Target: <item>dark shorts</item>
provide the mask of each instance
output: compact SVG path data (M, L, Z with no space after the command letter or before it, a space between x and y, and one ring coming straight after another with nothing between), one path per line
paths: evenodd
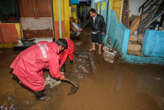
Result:
M102 34L100 33L96 33L98 34L91 34L91 40L92 42L102 44Z

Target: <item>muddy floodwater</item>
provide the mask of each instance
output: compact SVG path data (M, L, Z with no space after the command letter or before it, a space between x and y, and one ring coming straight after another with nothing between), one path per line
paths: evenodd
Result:
M66 71L65 75L74 82L79 85L79 89L76 93L72 95L68 95L72 86L66 83L62 83L59 85L46 91L46 94L52 98L46 102L36 100L34 96L31 92L19 85L16 81L12 79L12 76L10 72L9 65L16 56L18 54L11 49L0 49L0 110L164 110L164 67L157 65L143 65L129 64L124 62L120 60L112 64L108 63L103 60L103 56L99 56L97 52L90 53L89 50L90 46L90 42L88 33L82 33L81 38L78 42L78 40L74 41L76 46L75 51L75 55L74 64L70 64L68 60L66 66ZM48 75L48 72L44 73Z

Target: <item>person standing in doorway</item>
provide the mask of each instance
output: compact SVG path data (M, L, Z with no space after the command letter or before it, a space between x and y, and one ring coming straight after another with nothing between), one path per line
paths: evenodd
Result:
M87 22L84 26L84 28L88 26L91 26L91 30L92 30L91 34L92 48L91 47L90 51L95 51L96 49L96 43L98 43L98 54L101 55L102 53L102 35L105 35L106 31L106 27L105 22L103 16L102 16L98 14L97 13L95 9L91 8L89 11L90 16Z

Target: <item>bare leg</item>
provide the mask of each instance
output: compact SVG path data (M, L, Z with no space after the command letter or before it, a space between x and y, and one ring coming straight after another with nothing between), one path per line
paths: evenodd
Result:
M98 50L98 54L101 55L102 53L102 44L99 44L98 48L99 46Z
M95 42L92 42L92 49L91 47L90 51L95 51Z

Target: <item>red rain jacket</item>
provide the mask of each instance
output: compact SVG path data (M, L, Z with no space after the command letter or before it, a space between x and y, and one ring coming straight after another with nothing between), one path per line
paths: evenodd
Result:
M28 87L34 91L40 91L44 89L45 88L43 72L42 69L47 68L49 68L50 72L51 75L55 78L59 78L61 77L61 73L59 70L59 55L58 57L59 50L58 45L54 42L52 42L42 41L28 48L20 53L15 59L10 66L13 70L13 74L15 74L18 78L24 85Z
M68 56L70 60L73 61L74 57L74 45L73 41L69 39L64 39L68 41L67 42L68 48L63 51L59 56L60 63L60 67L62 67L62 66L65 62Z

